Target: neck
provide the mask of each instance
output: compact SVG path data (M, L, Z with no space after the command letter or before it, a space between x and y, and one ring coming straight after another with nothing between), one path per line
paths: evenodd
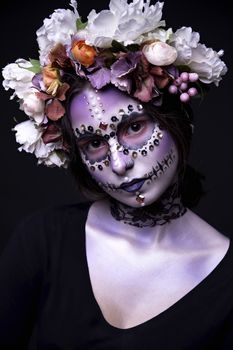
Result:
M187 210L183 205L181 201L181 196L179 192L177 181L167 188L167 189L158 201L148 206L137 208L131 207L124 204L111 198L111 205L110 207L112 216L117 220L125 223L131 225L138 227L143 227L159 225L163 225L185 214Z

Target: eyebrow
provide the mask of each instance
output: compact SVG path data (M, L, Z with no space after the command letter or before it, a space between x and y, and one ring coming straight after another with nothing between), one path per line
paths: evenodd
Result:
M130 122L138 117L145 115L145 111L139 112L134 111L129 114L125 114L123 115L121 120L119 124L118 123L118 127L125 124ZM100 138L104 136L102 135L100 135L95 132L87 131L89 130L85 130L81 133L79 133L78 140L78 141L82 140L95 136L100 137Z

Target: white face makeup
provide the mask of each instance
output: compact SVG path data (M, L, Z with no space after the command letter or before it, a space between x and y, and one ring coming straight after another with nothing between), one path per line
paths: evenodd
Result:
M162 130L157 122L147 115L140 103L114 87L101 91L95 90L87 86L82 92L74 97L71 103L70 110L71 123L76 136L82 159L91 175L102 188L114 198L127 205L137 207L150 204L158 199L172 182L176 175L178 160L178 152L175 144L171 136L166 130Z

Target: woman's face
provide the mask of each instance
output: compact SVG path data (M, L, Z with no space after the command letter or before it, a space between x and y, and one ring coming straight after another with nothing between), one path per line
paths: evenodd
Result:
M102 189L114 198L123 203L133 207L148 205L157 200L172 182L176 176L178 161L178 153L177 148L169 132L160 128L158 122L154 121L143 109L140 103L112 86L103 91L94 90L88 86L73 98L70 108L71 123L76 136L82 160L90 173Z

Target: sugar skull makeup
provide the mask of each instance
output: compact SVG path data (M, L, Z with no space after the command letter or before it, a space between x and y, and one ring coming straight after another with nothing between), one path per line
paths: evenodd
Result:
M178 154L176 146L170 134L159 126L158 122L152 119L144 110L139 102L113 87L97 91L87 85L81 92L75 96L71 102L70 111L71 124L75 134L83 162L92 176L102 189L114 198L123 203L133 207L138 207L150 204L158 199L171 183L175 177L178 163Z

